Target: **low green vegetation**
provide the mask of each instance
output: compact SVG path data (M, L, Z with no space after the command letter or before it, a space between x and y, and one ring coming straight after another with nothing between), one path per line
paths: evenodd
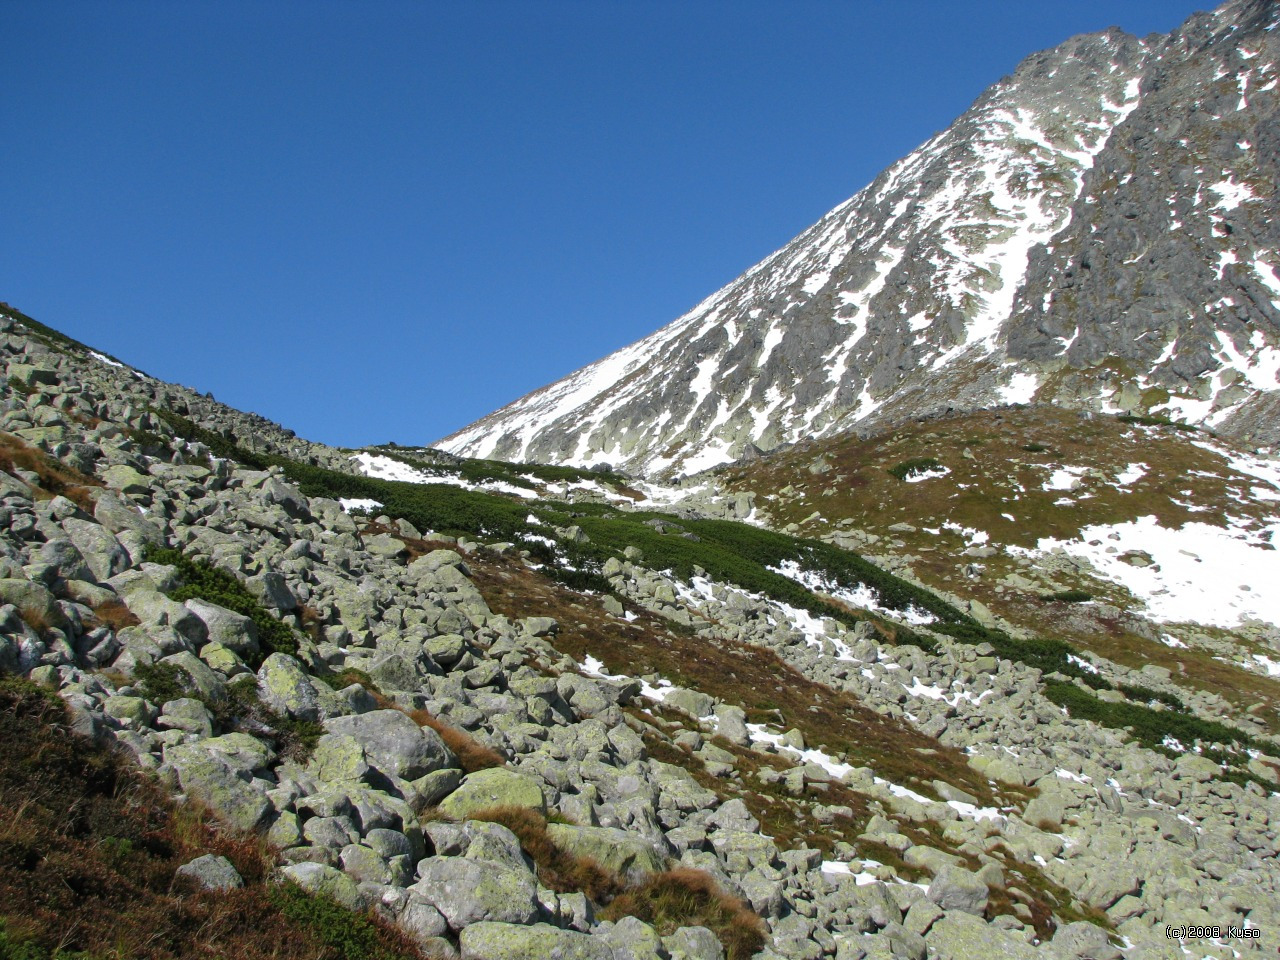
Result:
M899 463L889 468L887 472L901 481L940 469L943 465L935 458L914 458Z
M381 931L368 919L326 897L310 893L290 881L270 889L267 894L269 900L287 919L305 928L317 940L334 953L339 960L396 960L399 955L384 945Z
M148 699L157 705L181 698L196 699L208 709L218 727L224 732L242 730L271 741L280 757L305 763L325 730L320 723L276 713L259 699L255 677L244 674L227 684L225 697L207 697L198 690L179 666L171 663L158 662L137 666L134 680Z
M901 611L913 608L936 617L929 629L966 643L989 645L994 654L1099 690L1112 689L1112 683L1076 662L1077 650L1063 641L1044 637L1020 639L986 626L931 592L898 578L851 552L825 543L724 520L686 519L659 512L624 511L600 503L527 502L445 485L407 483L338 472L278 456L243 451L230 440L168 411L155 411L181 435L207 444L215 453L260 469L276 465L309 496L370 498L382 503L385 514L408 520L420 529L522 543L529 534L553 539L555 547L539 549L548 575L574 588L606 593L612 589L601 573L609 559L621 559L627 547L640 549L644 565L685 580L700 574L849 625L868 619L878 624L882 640L933 648L933 639L899 624L889 624L818 594L776 570L791 562L833 590L871 586L884 608ZM1177 718L1194 720L1183 708L1149 707L1149 698L1117 710L1069 683L1065 685L1089 698L1080 715L1118 729L1133 726L1132 717L1141 714L1141 727L1159 742L1167 735L1183 740ZM1247 736L1220 724L1211 724L1200 732L1222 746L1243 745ZM941 466L933 457L903 461L887 471L900 479ZM572 526L580 528L586 538L565 537L555 531ZM1226 753L1238 763L1248 758L1237 749Z
M1069 589L1045 595L1041 598L1047 601L1069 603L1083 603L1092 601L1093 595L1086 591L1075 589Z
M169 592L170 599L180 602L191 599L200 599L224 607L249 618L257 629L260 651L255 668L270 654L276 652L294 654L298 651L298 641L290 627L274 617L241 582L228 572L219 569L204 561L189 558L179 550L170 548L152 548L147 555L148 561L177 567L181 585Z

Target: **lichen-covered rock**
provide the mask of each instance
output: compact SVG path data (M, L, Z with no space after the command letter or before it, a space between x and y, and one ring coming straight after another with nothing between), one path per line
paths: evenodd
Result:
M263 702L277 712L298 719L315 721L321 719L322 711L320 694L315 685L302 666L295 658L283 653L271 653L258 670L258 693Z
M335 783L362 781L372 770L367 762L364 749L358 740L346 734L325 734L317 741L307 765L308 771L321 781Z
M724 951L722 945L711 930L701 926L680 927L671 935L663 938L663 943L669 953L672 960L724 960Z
M998 957L1002 960L1035 960L1038 954L1035 948L1013 935L985 922L979 917L963 912L950 912L932 925L926 939L930 954L950 960L991 960Z
M206 854L179 867L176 872L177 876L189 878L203 889L223 891L239 888L244 885L242 878L231 862L222 856L214 854Z
M360 910L367 906L367 897L361 892L357 882L339 870L324 864L305 862L288 865L281 870L281 874L309 892L329 897L352 910Z
M433 729L420 727L405 714L396 710L377 710L353 716L334 717L324 723L329 733L349 736L363 748L367 762L384 774L411 781L443 768L457 766L456 758Z
M508 806L526 807L541 812L546 812L546 802L540 783L531 777L507 768L498 767L480 770L466 776L459 787L439 804L439 808L445 815L461 819L476 811L491 807Z
M497 922L481 922L468 927L461 932L460 943L462 960L563 960L616 960L612 948L603 939L575 931L562 929L543 923L526 926Z
M259 640L256 626L250 618L204 600L195 599L186 601L185 605L205 626L209 642L219 643L243 657L253 657L259 651Z
M948 864L940 869L925 895L942 909L948 911L959 911L981 917L986 908L989 892L987 885L973 873L957 865Z
M537 882L530 872L487 861L472 860L464 857L430 857L418 864L418 880L411 888L438 909L455 932L487 920L515 924L530 924L538 917Z
M551 823L547 828L549 836L557 846L577 856L591 858L606 868L623 875L660 872L665 866L664 858L642 837L622 829Z
M130 555L111 532L99 523L73 518L62 521L62 526L81 553L97 581L102 582L128 569L133 564Z
M172 760L165 758L175 771L183 792L202 802L223 820L242 830L253 830L262 825L272 811L272 806L265 795L238 774L221 758L198 748L175 753Z
M0 605L11 604L16 608L22 618L29 623L40 623L59 628L67 626L66 616L61 611L53 594L43 585L30 580L11 578L0 578Z

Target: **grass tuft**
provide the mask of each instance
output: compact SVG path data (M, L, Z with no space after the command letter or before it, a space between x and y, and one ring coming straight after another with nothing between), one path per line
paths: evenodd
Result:
M704 926L715 934L725 948L726 960L746 960L762 949L766 942L765 929L761 920L742 902L724 893L707 873L686 868L679 868L650 876L615 899L601 913L602 919L615 921L626 915L634 916L655 927L660 935L669 935L681 926Z
M624 881L616 874L590 858L579 857L561 849L552 840L547 830L548 820L535 810L512 806L501 806L486 809L470 814L469 819L498 823L510 829L520 841L521 848L534 861L540 883L559 893L582 892L595 903L609 903L626 889Z

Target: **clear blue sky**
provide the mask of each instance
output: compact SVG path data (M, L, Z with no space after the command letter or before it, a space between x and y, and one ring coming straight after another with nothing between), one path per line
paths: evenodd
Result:
M0 35L5 38L0 100L1 299L160 378L181 382L331 444L427 443L660 327L784 243L950 121L1027 54L1114 24L1140 35L1171 30L1201 5L1180 0L919 0L915 2L773 0L460 0L456 2L0 2Z

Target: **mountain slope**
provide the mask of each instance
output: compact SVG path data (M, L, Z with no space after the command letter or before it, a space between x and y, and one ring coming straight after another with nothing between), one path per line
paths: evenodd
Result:
M0 709L12 721L0 755L0 797L12 814L0 834L0 955L51 956L61 949L162 960L220 949L299 927L283 954L407 957L637 956L717 960L907 955L1071 958L1167 955L1166 924L1222 921L1234 956L1272 950L1238 931L1277 928L1280 681L1217 656L1248 639L1251 665L1272 667L1280 633L1243 628L1212 651L1118 642L1102 652L1096 626L1148 631L1141 613L1090 605L1037 633L1015 600L994 621L941 561L918 566L948 594L890 572L850 549L851 527L821 523L805 500L871 527L888 481L919 491L915 514L957 516L1016 546L980 497L949 505L965 471L1012 500L1010 437L1043 419L986 437L983 424L954 417L898 439L820 442L769 459L786 486L771 490L766 472L720 478L756 489L757 512L806 526L832 543L702 515L711 482L669 488L586 471L461 460L429 451L335 450L123 365L0 305ZM1068 425L1027 474L1091 465L1069 508L1040 495L1000 507L1031 516L1076 509L1113 526L1129 497L1167 501L1167 479L1135 477L1114 418L1093 418L1095 434ZM1179 510L1211 508L1259 471L1258 516L1231 503L1224 514L1240 530L1271 521L1274 469L1197 447ZM891 460L934 438L957 483L905 482ZM181 808L115 788L103 772L131 763L154 773L153 797L181 794ZM206 847L227 852L181 865L206 891L189 897L173 881L178 863ZM1168 427L1142 449L1169 460L1180 451ZM1052 587L1060 572L1033 563L1014 571ZM1122 491L1102 488L1119 461L1126 458ZM958 441L979 449L973 460L943 452ZM853 470L889 467L859 488ZM754 501L741 491L728 500L737 516ZM366 911L399 928L375 930Z
M1198 15L1169 37L1134 38L1116 30L1076 38L1027 60L988 91L959 119L776 253L663 329L444 438L441 448L464 455L585 465L604 462L646 474L690 473L803 438L870 429L908 415L1034 399L1104 409L1163 410L1269 443L1280 439L1275 419L1280 248L1275 221L1277 23L1280 9L1273 0L1237 0L1213 15Z

